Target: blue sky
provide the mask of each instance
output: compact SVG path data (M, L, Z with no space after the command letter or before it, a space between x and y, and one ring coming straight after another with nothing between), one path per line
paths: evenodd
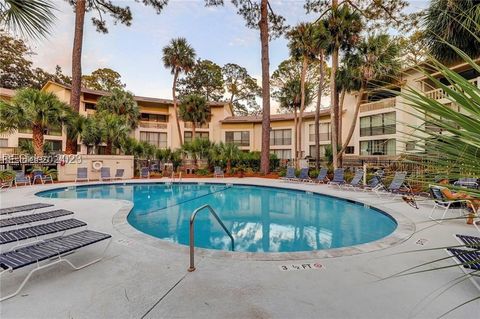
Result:
M86 14L82 70L85 75L98 68L109 67L119 72L128 89L138 95L169 98L171 94L171 85L172 77L169 71L164 68L161 61L162 49L174 37L185 37L195 49L198 57L211 60L220 65L232 62L246 67L250 74L260 80L261 71L259 31L246 28L243 18L236 14L236 9L226 0L224 7L204 8L204 0L192 0L186 1L172 0L160 15L155 14L154 10L132 0L113 0L114 3L131 6L134 21L130 27L109 23L109 33L104 35L96 32L90 21L91 14ZM35 65L53 72L56 64L60 65L66 73L70 75L71 63L71 51L73 40L74 12L66 1L54 0L59 10L57 14L58 18L51 35L47 40L30 44L37 55L33 57ZM314 20L316 16L306 14L303 8L304 1L284 0L272 0L273 9L283 15L290 26L300 22ZM279 63L288 57L287 43L284 37L271 42L270 47L271 71L275 70ZM428 1L411 1L412 10L425 6Z

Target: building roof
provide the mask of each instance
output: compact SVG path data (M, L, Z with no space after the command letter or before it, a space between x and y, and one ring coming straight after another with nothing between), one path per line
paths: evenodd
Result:
M154 103L163 104L173 104L173 100L160 98L148 97L134 95L135 101L140 102ZM110 92L99 90L95 90L83 87L82 87L80 92L84 93L101 96L105 96L110 94ZM64 88L71 91L71 86L54 82L49 80L44 86L44 88L49 85L56 85ZM221 102L210 101L209 104L211 106L219 106L224 107L227 102Z
M262 123L262 115L257 115L255 116L235 116L227 117L223 120L220 121L223 123ZM271 114L270 119L271 122L279 121L283 121L294 120L294 113L289 113L285 114ZM304 112L303 119L311 118L315 118L315 112ZM326 109L322 109L320 112L320 116L330 115L330 108Z

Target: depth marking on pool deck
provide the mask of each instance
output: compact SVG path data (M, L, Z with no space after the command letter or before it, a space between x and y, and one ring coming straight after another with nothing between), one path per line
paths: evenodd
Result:
M292 264L280 265L278 266L281 271L292 271L311 270L320 270L325 269L325 266L320 263L316 262L318 263L308 263L296 264Z

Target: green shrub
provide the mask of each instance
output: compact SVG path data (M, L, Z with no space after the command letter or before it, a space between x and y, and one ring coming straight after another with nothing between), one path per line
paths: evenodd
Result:
M196 175L202 176L206 176L210 174L210 171L207 169L197 169L195 172Z

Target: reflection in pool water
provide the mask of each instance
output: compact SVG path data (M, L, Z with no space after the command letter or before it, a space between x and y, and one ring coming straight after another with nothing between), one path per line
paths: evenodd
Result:
M325 196L297 191L266 187L216 184L177 184L169 185L159 184L127 184L84 186L42 192L37 195L52 198L79 198L120 199L132 201L135 205L128 217L128 222L139 230L150 235L179 244L188 245L189 237L189 221L191 213L197 208L205 204L210 204L230 231L235 239L235 251L254 252L285 252L317 250L350 246L377 240L393 232L397 225L392 218L366 206ZM206 210L198 214L195 224L195 246L213 249L230 250L230 240L216 221Z

